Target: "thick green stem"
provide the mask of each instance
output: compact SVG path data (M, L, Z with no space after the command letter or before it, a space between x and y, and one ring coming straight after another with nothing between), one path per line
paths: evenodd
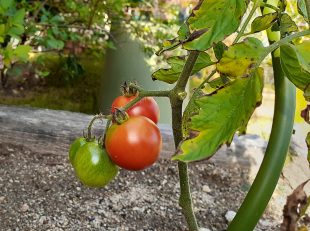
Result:
M253 7L250 12L242 26L237 36L233 42L233 43L237 43L240 38L244 35L244 32L251 19L254 14L256 10L259 6L260 0L255 0L254 3Z
M308 19L308 23L310 27L310 0L305 0L306 7Z
M273 123L269 141L263 161L255 179L245 199L232 222L228 227L228 231L252 231L255 227L259 219L262 215L270 199L277 184L279 178L286 158L291 136L293 130L295 101L295 88L292 83L286 79L281 68L280 61L279 52L275 51L272 54L272 61L274 73L275 87L275 103ZM279 33L272 33L269 31L268 35L269 41L274 41L280 38ZM268 4L276 5L278 1L268 1Z
M177 148L183 137L181 125L182 123L182 107L183 99L179 97L179 93L185 92L185 87L187 83L193 67L198 57L199 53L198 51L192 51L189 55L179 79L175 87L171 90L170 95L170 99L172 111L172 124L175 146ZM188 168L187 163L182 162L178 162L179 177L180 185L180 193L179 204L181 207L186 220L190 231L197 231L199 230L196 219L193 209L189 181L188 172Z

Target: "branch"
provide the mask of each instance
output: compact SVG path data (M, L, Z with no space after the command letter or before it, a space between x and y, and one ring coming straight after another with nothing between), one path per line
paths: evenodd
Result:
M260 2L260 0L255 0L254 5L245 21L237 36L233 42L233 44L238 42L238 41L244 34L244 32L247 26L250 21L256 10L259 6Z
M138 102L145 97L151 97L149 96L160 97L169 97L170 91L171 90L163 91L146 91L141 88L137 86L133 87L137 89L139 93L138 96L131 101L127 103L127 104L123 107L119 109L125 111L127 110Z
M177 148L183 137L181 125L182 125L182 108L183 98L180 98L180 93L185 92L185 88L189 78L194 65L198 57L199 53L198 51L191 51L184 66L177 83L175 87L171 91L169 96L172 110L172 124L175 147ZM181 162L179 160L178 164L180 187L180 193L179 204L181 208L186 220L190 231L197 231L199 230L195 215L193 210L192 201L189 183L188 171L188 167L187 163Z

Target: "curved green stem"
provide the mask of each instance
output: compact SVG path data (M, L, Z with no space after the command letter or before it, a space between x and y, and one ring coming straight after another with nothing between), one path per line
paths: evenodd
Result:
M176 149L183 138L182 129L181 127L182 123L182 106L183 100L179 97L179 93L184 92L187 83L193 67L198 57L199 53L198 51L191 51L185 64L179 79L175 87L171 91L169 96L172 110L172 126L174 139ZM189 182L188 171L188 167L187 163L182 162L178 162L179 177L180 187L180 193L179 204L181 208L188 225L189 231L197 231L199 230L195 215L193 210L192 201Z
M274 73L275 87L275 106L272 129L270 137L263 161L255 179L246 197L232 222L228 227L228 231L252 231L255 227L259 219L262 215L271 197L276 186L282 170L286 157L294 124L295 92L295 88L293 84L286 79L281 68L279 53L275 50L272 54L272 61ZM274 41L280 37L278 33L277 34L269 32L268 37L270 41ZM271 2L275 5L277 1Z
M236 216L228 228L228 231L252 231L263 213L270 199L278 181L282 169L284 164L293 128L294 117L295 93L295 88L283 75L280 65L280 61L278 57L273 57L273 63L275 79L275 109L272 129L266 152L262 164L249 192L248 193Z
M254 3L254 5L246 19L241 28L237 36L233 42L233 43L237 43L240 38L244 35L244 32L246 28L254 14L256 10L259 6L260 4L260 0L255 0Z
M274 10L274 11L279 12L280 9L277 7L270 4L264 3L264 1L261 5L261 7L267 7Z
M93 139L92 137L91 130L94 122L99 119L108 119L108 120L112 118L112 117L113 116L109 115L97 114L99 115L95 115L89 123L88 127L87 136L86 138L89 140Z

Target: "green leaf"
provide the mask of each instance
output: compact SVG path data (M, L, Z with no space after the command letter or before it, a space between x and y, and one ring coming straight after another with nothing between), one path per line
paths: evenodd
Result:
M56 25L64 21L64 18L63 17L59 15L56 15L54 16L49 20L52 25Z
M167 61L170 66L170 68L164 69L160 69L153 73L152 75L152 79L155 80L159 80L170 84L175 83L178 79L183 69L184 65L186 61L186 57L183 57L178 56L174 57L170 57ZM201 52L200 53L195 63L192 71L191 74L192 75L196 73L202 69L213 64L214 64L211 60L209 55L207 53Z
M187 22L184 22L178 31L178 35L180 40L186 40L190 35L189 26L188 28Z
M20 60L24 62L26 62L28 59L28 55L31 50L31 46L25 45L19 45L14 51L14 55Z
M12 25L20 27L21 26L23 26L24 22L25 13L25 9L23 8L15 12L14 16L12 17L10 21L12 24Z
M18 26L13 26L10 28L9 29L7 33L9 35L15 38L19 39L19 36L24 33L24 26L20 25Z
M299 14L300 14L304 17L306 21L309 21L309 18L306 7L305 0L298 0L297 2L297 6Z
M221 73L230 77L243 77L248 76L253 68L255 68L257 61L265 54L265 49L263 45L259 39L249 37L242 42L233 45L229 47L227 51L225 51L221 60L217 65L217 70Z
M283 34L285 33L289 33L298 31L298 28L296 24L292 19L287 13L285 13L281 16L280 29L281 33Z
M6 28L5 29L5 24L0 24L0 43L3 43L4 41L5 36L5 32Z
M298 45L289 44L281 46L280 49L281 66L287 77L295 86L304 91L305 91L306 87L310 84L310 41L305 41Z
M220 60L222 58L224 51L228 49L228 47L221 41L216 44L215 45L213 48L214 53L216 58L218 59L216 60Z
M254 33L262 31L267 29L271 27L276 21L278 17L278 13L274 12L275 13L271 13L260 16L254 19L251 25L251 33Z
M7 66L8 68L11 66L11 62L13 58L14 54L14 51L11 45L9 45L5 47L3 51L3 62L6 68Z
M213 44L223 40L227 36L231 34L237 30L239 26L241 19L245 12L247 5L247 0L206 0L204 1L200 1L197 6L193 10L191 15L187 21L191 34L188 38L183 45L184 48L190 50L198 50L203 51L209 49Z
M63 41L51 38L47 40L46 43L46 44L48 48L57 49L62 49L64 47L64 43Z
M1 8L5 11L6 11L11 7L13 6L14 2L14 0L0 0L0 8Z
M173 159L188 162L201 160L212 156L222 144L231 142L236 131L242 134L244 133L247 123L255 109L260 103L262 99L263 79L263 71L260 67L251 78L241 78L237 79L209 95L206 95L195 101L200 108L199 113L192 117L190 129L192 137L182 142L180 148L178 155L174 156Z
M181 45L182 42L178 37L170 40L168 40L164 41L163 46L160 50L156 52L156 55L160 55L164 52L169 50L173 50L174 49L180 45Z

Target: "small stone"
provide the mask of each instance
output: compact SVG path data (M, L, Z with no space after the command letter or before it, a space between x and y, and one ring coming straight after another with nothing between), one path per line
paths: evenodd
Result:
M47 216L41 216L39 220L39 222L42 226L42 224L47 224L48 222L47 218L45 217Z
M22 205L20 210L22 211L20 212L27 212L29 210L29 206L26 204L24 204Z
M1 196L0 199L0 203L3 203L5 201L5 197L3 196Z
M212 231L210 229L206 228L199 228L199 231Z
M202 190L207 193L211 192L211 190L209 186L207 185L203 185L203 186Z
M227 211L227 214L226 212L225 217L229 224L232 220L233 220L236 214L236 212L234 211Z
M273 226L272 225L272 224L269 220L265 220L261 219L259 222L262 226L267 227Z

